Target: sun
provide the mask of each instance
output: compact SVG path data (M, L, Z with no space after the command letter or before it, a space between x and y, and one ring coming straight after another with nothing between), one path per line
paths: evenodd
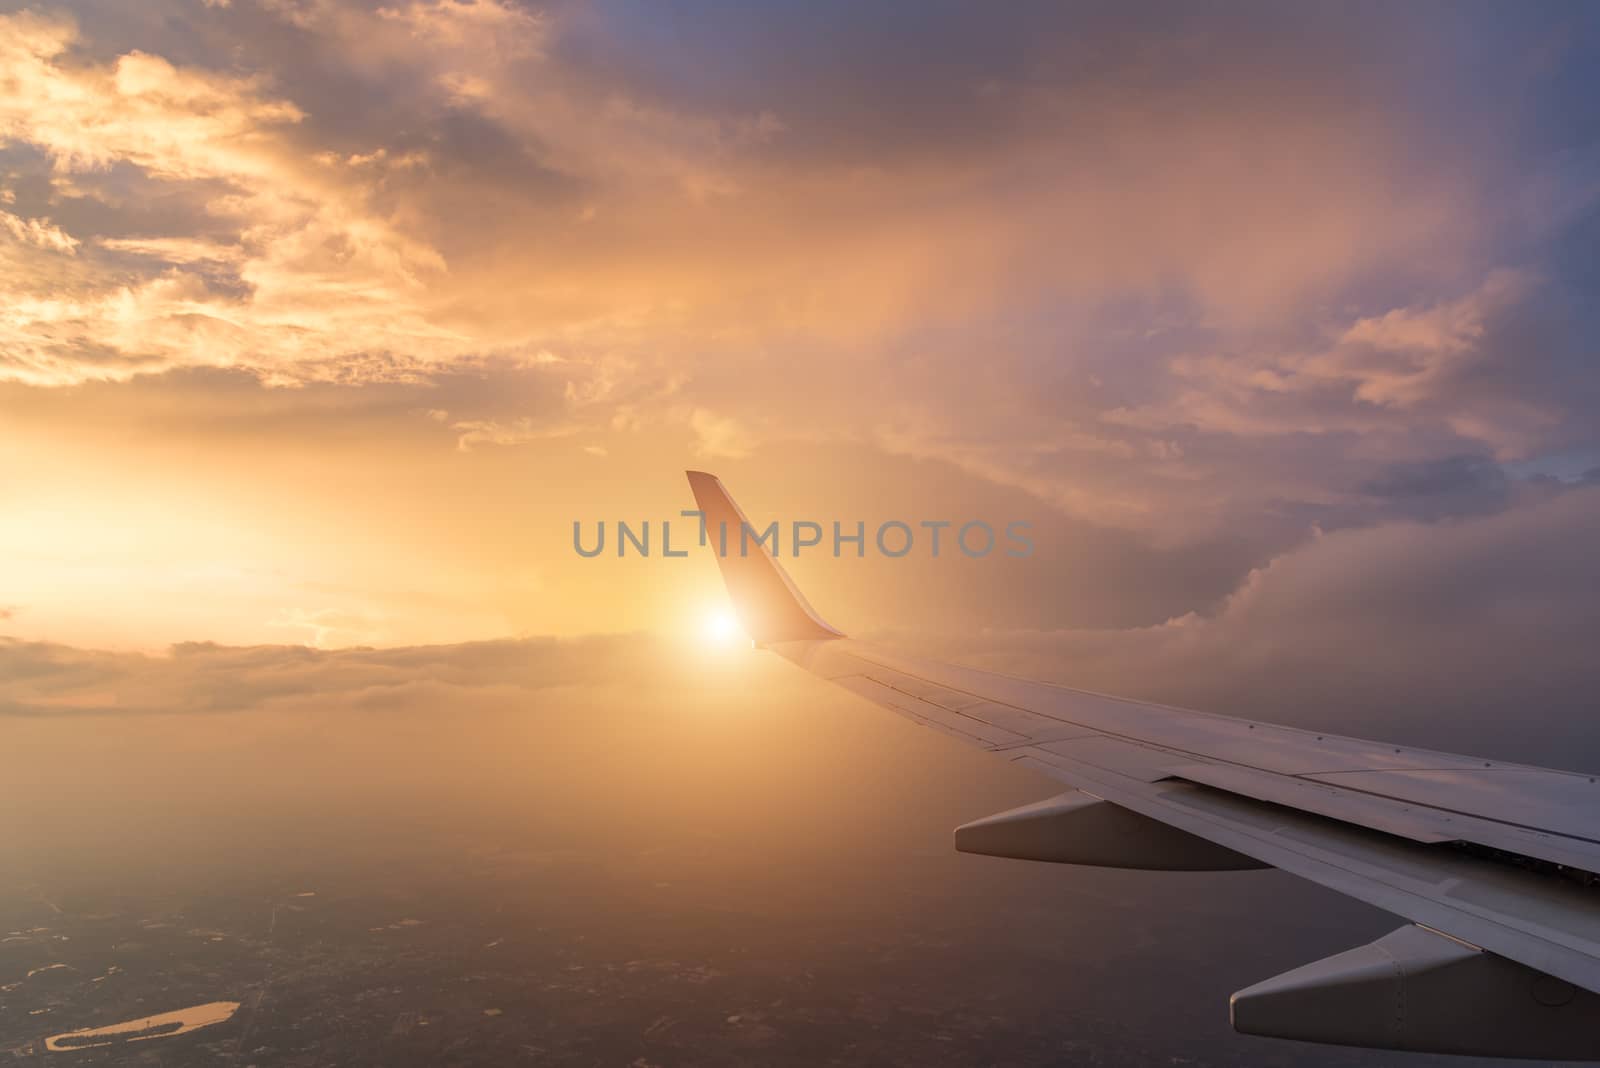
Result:
M708 613L702 622L701 635L705 644L715 647L724 647L734 644L742 634L742 628L736 616L728 609L720 609Z

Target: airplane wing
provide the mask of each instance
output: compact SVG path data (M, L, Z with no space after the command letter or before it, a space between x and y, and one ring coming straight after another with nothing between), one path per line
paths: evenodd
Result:
M1243 1033L1374 1048L1553 1059L1600 1059L1600 811L1600 783L1590 776L1356 739L1111 697L888 652L849 639L821 619L783 572L718 479L701 471L687 473L707 530L732 531L717 559L737 615L755 643L884 708L1059 781L1069 789L1057 797L967 824L954 832L957 850L1023 859L1162 870L1226 870L1274 866L1411 921L1377 942L1306 965L1232 995L1232 1025Z

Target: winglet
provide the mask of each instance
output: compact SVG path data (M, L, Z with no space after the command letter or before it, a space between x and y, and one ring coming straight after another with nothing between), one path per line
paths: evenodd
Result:
M708 473L688 470L687 476L703 518L706 533L737 615L746 632L758 644L788 641L837 639L845 636L819 617L767 549L718 478Z

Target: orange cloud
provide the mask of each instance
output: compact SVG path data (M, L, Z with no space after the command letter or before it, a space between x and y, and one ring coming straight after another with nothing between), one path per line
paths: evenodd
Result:
M419 306L425 276L444 271L444 261L432 247L402 233L370 201L370 188L302 156L287 131L305 117L298 107L270 94L263 80L181 68L157 56L131 51L104 65L79 63L68 55L79 36L71 21L25 13L3 17L5 103L0 105L0 141L27 145L45 154L63 188L119 206L115 167L135 167L148 192L191 199L217 236L90 237L41 220L8 216L3 228L17 240L5 255L1 283L10 298L0 320L1 374L47 384L188 365L247 365L292 379L296 362L378 349L432 357L460 350L463 338L430 322ZM187 268L201 261L227 265L243 295ZM108 253L128 253L147 262L130 275L125 262ZM53 257L78 253L69 265Z

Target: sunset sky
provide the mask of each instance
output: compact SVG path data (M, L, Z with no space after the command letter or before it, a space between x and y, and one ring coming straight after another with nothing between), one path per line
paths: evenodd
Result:
M582 560L571 550L572 521L663 519L690 505L683 468L716 470L755 518L1028 520L1037 549L1030 560L800 560L793 569L822 611L851 633L990 631L1029 638L1194 645L1383 622L1478 619L1497 612L1563 633L1595 612L1583 582L1600 522L1596 246L1600 238L1600 14L1589 4L1232 6L1007 5L1004 18L984 5L514 3L510 0L153 0L135 5L87 0L9 9L0 37L0 625L18 640L148 653L178 642L381 646L691 628L721 597L709 560Z

